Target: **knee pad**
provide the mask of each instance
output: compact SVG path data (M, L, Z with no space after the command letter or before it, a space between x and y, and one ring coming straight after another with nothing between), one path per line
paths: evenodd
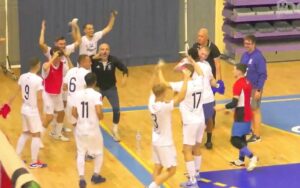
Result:
M239 149L243 148L245 145L246 147L246 145L245 141L241 140L243 139L239 137L231 137L231 144L235 147Z

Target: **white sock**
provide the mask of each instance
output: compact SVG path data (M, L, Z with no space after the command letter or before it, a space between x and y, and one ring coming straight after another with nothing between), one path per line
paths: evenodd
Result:
M77 168L79 176L84 176L85 161L85 154L77 154Z
M200 172L202 161L202 156L200 155L198 156L194 156L194 159L196 171L199 171Z
M55 128L56 132L55 130L56 135L61 136L59 135L63 135L62 134L63 123L57 123L56 126L56 130Z
M116 132L118 131L118 124L113 123L113 131Z
M19 156L21 155L21 151L22 152L26 142L28 140L29 136L28 134L24 133L22 133L19 138L17 144L16 151Z
M99 174L103 163L103 154L99 154L101 155L96 155L96 156L94 160L94 172L95 174Z
M34 163L38 161L38 155L41 143L41 141L39 137L34 137L32 138L31 147L31 154L32 162Z
M193 161L188 161L187 163L186 161L186 166L188 174L190 178L190 180L193 184L194 183L196 182L195 175L196 175L195 162Z
M159 188L159 184L158 186L154 181L147 187L150 188Z
M58 114L56 113L54 113L53 116L53 120L51 122L52 126L53 124L56 125L57 123L57 118Z

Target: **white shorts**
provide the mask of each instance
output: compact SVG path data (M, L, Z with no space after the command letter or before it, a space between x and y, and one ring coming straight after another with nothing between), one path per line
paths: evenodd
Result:
M97 131L96 131L91 135L78 135L77 132L79 130L75 130L75 138L77 149L78 156L79 155L84 155L87 153L92 156L98 155L102 155L103 153L103 138L99 128L99 132Z
M183 124L183 144L187 145L191 145L193 146L197 144L195 143L201 143L202 141L203 135L206 127L205 124Z
M67 104L67 105L66 109L65 114L67 118L67 120L70 124L74 125L72 124L76 124L77 120L76 119L72 114L72 106L71 106Z
M39 115L34 116L30 116L23 114L22 115L22 126L23 132L28 132L28 131L32 133L37 133L42 131L42 123L41 119Z
M173 166L177 166L177 159L176 150L174 145L170 146L153 146L153 161L155 164L159 164L163 166L165 168L169 168Z
M47 114L54 114L55 110L56 112L63 111L64 109L63 101L62 97L62 94L59 94L55 95L49 94L45 92L43 92L44 111Z

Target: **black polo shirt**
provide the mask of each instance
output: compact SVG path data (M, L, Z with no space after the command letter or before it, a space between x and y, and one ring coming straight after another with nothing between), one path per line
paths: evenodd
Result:
M128 70L127 68L120 60L113 56L109 55L108 60L108 61L105 67L104 66L101 59L93 59L92 57L92 72L96 74L97 78L97 86L102 90L106 90L110 88L115 86L116 82L115 69L117 68L125 74L128 75Z
M216 78L216 68L215 64L214 59L220 57L221 54L218 48L213 42L209 41L208 42L208 46L210 50L210 53L206 61L210 64L214 78ZM196 61L199 61L198 49L201 47L199 43L194 43L194 45L188 50L188 54Z

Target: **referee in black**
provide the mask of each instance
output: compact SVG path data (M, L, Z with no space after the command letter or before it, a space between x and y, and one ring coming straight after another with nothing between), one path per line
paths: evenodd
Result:
M110 55L110 46L106 43L100 44L98 53L92 57L92 72L96 74L97 78L97 84L103 97L107 97L108 100L112 107L113 111L113 123L112 134L115 141L119 142L120 138L118 132L118 126L120 118L120 111L119 98L116 85L116 79L115 72L116 68L123 72L122 85L124 85L128 76L128 70L126 66L118 59L114 56Z
M221 54L218 48L213 42L209 40L208 34L208 30L206 28L202 28L198 30L197 38L197 42L193 44L192 48L188 49L188 53L195 61L199 61L198 49L199 49L204 46L206 46L210 49L210 53L206 61L210 64L214 78L217 80L222 80L220 56ZM213 146L212 141L212 135L213 127L207 127L206 129L207 135L207 141L204 146L208 149L212 149ZM213 122L213 126L215 125L215 115L217 114L214 114Z

